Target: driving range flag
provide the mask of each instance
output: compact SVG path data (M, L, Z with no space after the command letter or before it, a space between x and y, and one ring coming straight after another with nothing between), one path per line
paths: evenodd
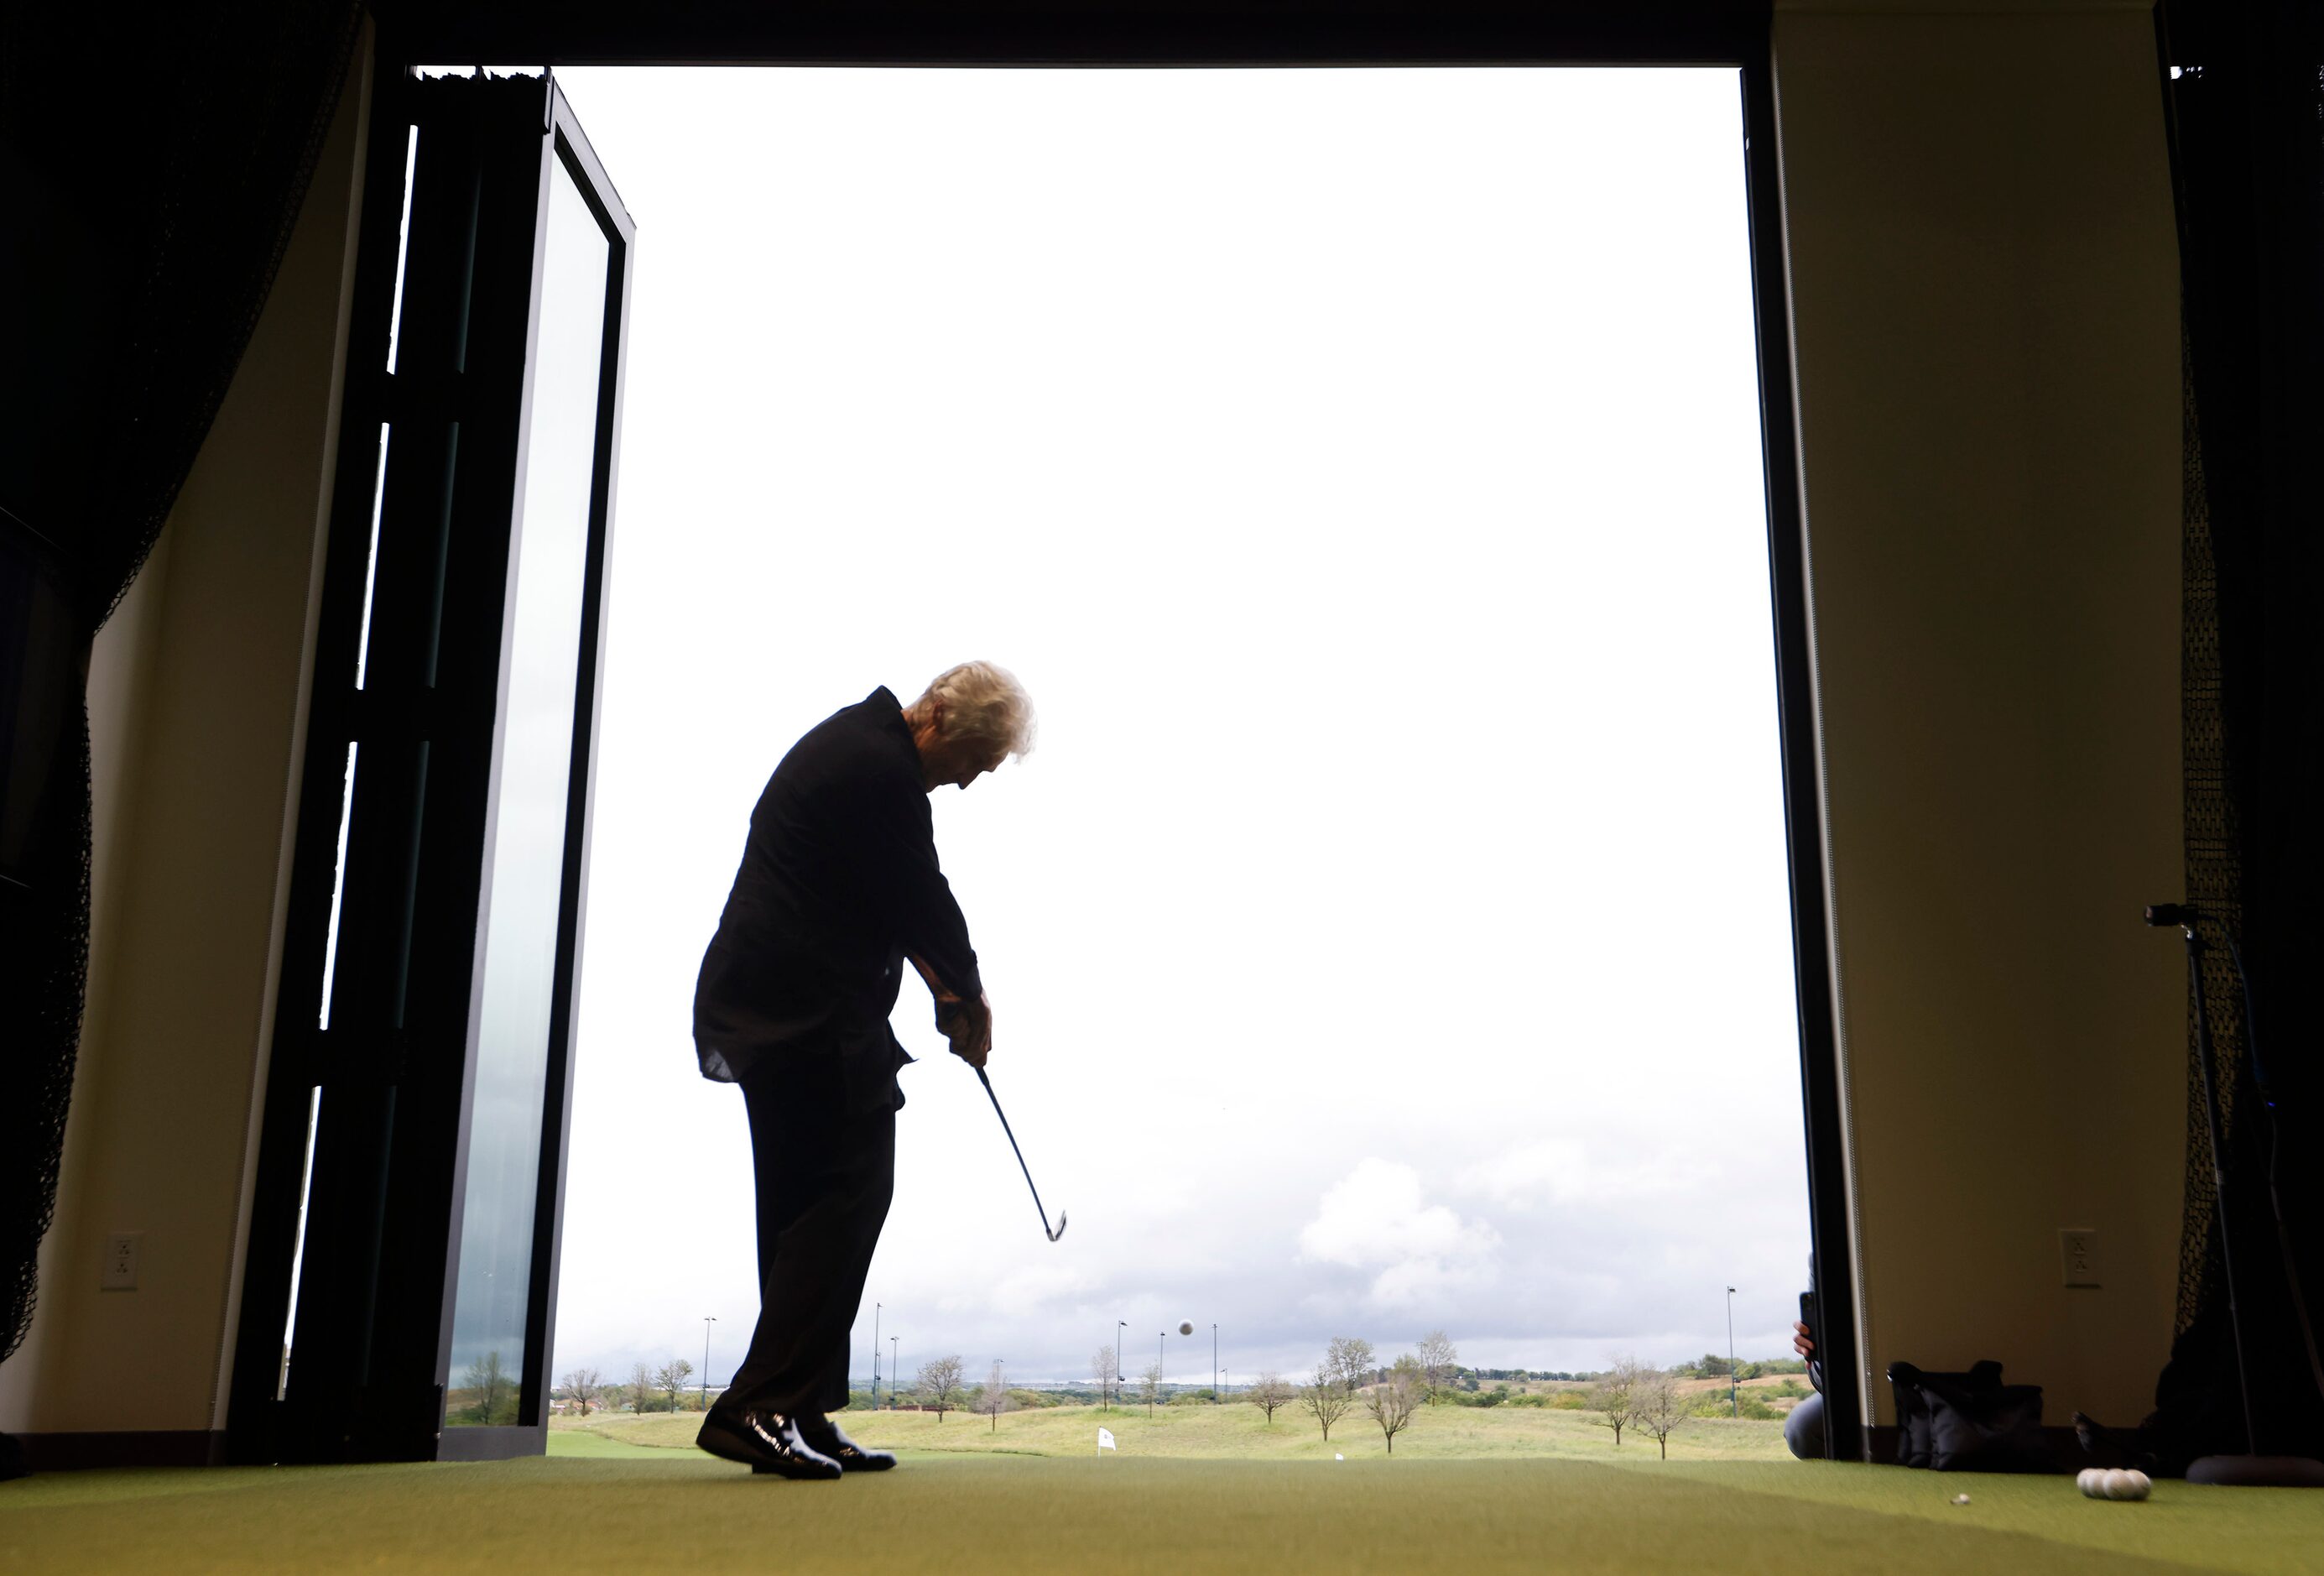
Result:
M1116 1441L1110 1429L1101 1426L1098 1431L1098 1447L1099 1451L1117 1450Z

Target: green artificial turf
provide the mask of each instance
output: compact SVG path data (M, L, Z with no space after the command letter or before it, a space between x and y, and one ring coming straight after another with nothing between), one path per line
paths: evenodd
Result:
M692 1568L847 1572L1170 1572L1378 1570L1405 1573L1628 1569L1709 1572L2316 1571L2324 1544L2324 1495L2160 1484L2145 1505L2086 1501L2062 1479L1997 1479L1824 1464L1554 1460L1229 1461L922 1455L893 1472L829 1484L791 1484L700 1457L660 1451L657 1459L550 1458L502 1463L69 1473L0 1485L0 1571L623 1571Z

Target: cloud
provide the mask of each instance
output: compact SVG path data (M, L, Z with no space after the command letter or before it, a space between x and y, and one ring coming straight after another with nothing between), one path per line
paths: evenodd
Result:
M1464 1169L1456 1183L1461 1191L1481 1194L1505 1208L1526 1209L1538 1202L1562 1203L1582 1196L1589 1181L1588 1159L1578 1144L1550 1139L1512 1149Z
M976 1293L976 1303L1006 1317L1025 1318L1050 1312L1053 1307L1093 1288L1095 1284L1092 1276L1073 1269L1047 1266L1029 1266L1018 1269Z
M1618 1164L1594 1163L1582 1145L1564 1139L1547 1139L1519 1145L1465 1168L1455 1180L1456 1191L1485 1197L1500 1209L1521 1211L1587 1201L1600 1208L1617 1201L1665 1197L1720 1182L1719 1169L1697 1158L1669 1152L1656 1153L1646 1161Z
M1370 1156L1322 1195L1317 1214L1299 1233L1303 1259L1379 1271L1370 1286L1371 1300L1383 1307L1408 1307L1426 1303L1449 1291L1492 1280L1500 1238L1489 1223L1463 1219L1447 1206L1425 1204L1419 1173L1410 1166Z

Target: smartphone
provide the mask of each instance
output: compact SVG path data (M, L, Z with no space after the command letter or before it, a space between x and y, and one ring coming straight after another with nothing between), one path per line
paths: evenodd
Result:
M1799 1297L1799 1321L1807 1327L1809 1340L1821 1355L1821 1340L1817 1316L1815 1293L1803 1291Z

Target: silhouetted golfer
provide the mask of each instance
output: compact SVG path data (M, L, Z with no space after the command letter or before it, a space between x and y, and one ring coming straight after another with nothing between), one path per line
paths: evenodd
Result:
M991 1049L991 1020L965 923L939 866L927 795L945 783L962 788L1032 745L1035 720L1028 696L1009 672L975 662L947 670L908 709L883 687L810 729L779 763L753 811L744 857L697 979L694 1034L704 1076L742 1085L752 1140L762 1308L744 1361L706 1419L697 1442L705 1451L788 1478L822 1479L893 1467L894 1456L858 1446L825 1415L847 1404L848 1338L892 1192L897 1070L910 1061L888 1026L908 959L927 982L954 1053L982 1068Z

